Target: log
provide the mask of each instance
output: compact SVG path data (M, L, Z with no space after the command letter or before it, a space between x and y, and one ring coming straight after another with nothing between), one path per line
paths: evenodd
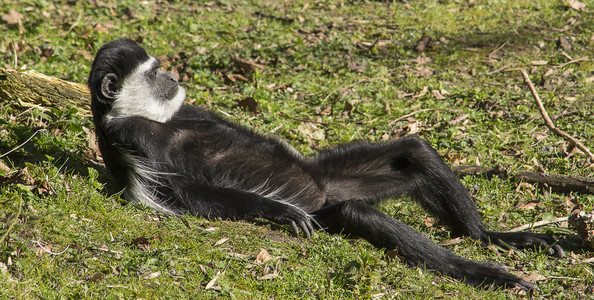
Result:
M4 69L0 68L0 103L4 104L9 102L12 107L19 108L28 108L37 106L46 107L53 107L62 110L66 110L72 107L76 107L81 115L86 116L91 116L90 103L90 94L86 85L71 82L53 77L48 76L33 70L21 71Z

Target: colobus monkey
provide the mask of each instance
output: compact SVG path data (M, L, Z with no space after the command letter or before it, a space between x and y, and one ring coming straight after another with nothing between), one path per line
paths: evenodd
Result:
M550 254L564 255L552 236L527 232L495 232L486 230L468 192L433 148L415 135L384 143L359 143L340 146L306 157L278 139L260 135L193 105L182 105L186 93L172 74L160 70L159 62L133 41L124 39L107 43L99 50L93 63L88 82L92 97L92 112L100 149L106 165L116 180L126 185L124 197L170 214L191 214L208 218L243 220L262 218L290 226L298 234L300 230L308 237L317 225L329 232L364 238L376 247L397 250L410 266L422 267L454 277L476 286L485 285L531 289L536 286L508 272L503 267L490 263L473 261L460 257L437 245L407 225L381 212L372 205L382 200L407 193L447 225L453 236L467 236L480 241L504 246L546 248Z

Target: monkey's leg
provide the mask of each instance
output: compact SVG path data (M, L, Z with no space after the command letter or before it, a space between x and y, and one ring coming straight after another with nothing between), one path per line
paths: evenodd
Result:
M378 200L404 193L409 194L425 208L448 226L454 236L466 236L486 242L492 242L503 246L532 247L548 248L556 240L550 236L525 232L510 233L492 232L485 230L479 214L468 192L449 167L429 144L416 136L410 136L388 143L352 145L321 153L317 160L316 169L311 173L318 174L326 187L329 204L350 199ZM563 256L563 250L556 244L549 252Z
M501 287L519 287L525 289L532 289L536 286L508 272L502 267L495 264L473 261L455 255L449 251L435 244L426 237L405 224L382 213L373 207L361 201L355 200L348 200L321 209L313 213L315 220L332 233L339 233L364 238L378 248L391 249L397 249L398 254L404 258L409 266L429 269L459 279L476 286L492 284Z

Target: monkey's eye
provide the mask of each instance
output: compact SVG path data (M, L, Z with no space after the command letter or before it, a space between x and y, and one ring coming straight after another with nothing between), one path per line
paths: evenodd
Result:
M153 80L155 79L157 74L157 70L156 69L152 71L151 71L149 75L148 74L149 79Z

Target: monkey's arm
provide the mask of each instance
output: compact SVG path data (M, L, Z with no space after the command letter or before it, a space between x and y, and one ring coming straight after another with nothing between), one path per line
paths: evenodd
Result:
M189 213L207 218L217 218L243 220L248 220L256 218L263 218L281 224L289 224L297 235L300 228L308 238L313 231L312 219L309 214L295 206L282 202L269 199L255 194L227 188L223 188L204 185L198 185L193 182L186 182L182 179L173 181L173 192L176 199L182 203L178 203L187 208Z

